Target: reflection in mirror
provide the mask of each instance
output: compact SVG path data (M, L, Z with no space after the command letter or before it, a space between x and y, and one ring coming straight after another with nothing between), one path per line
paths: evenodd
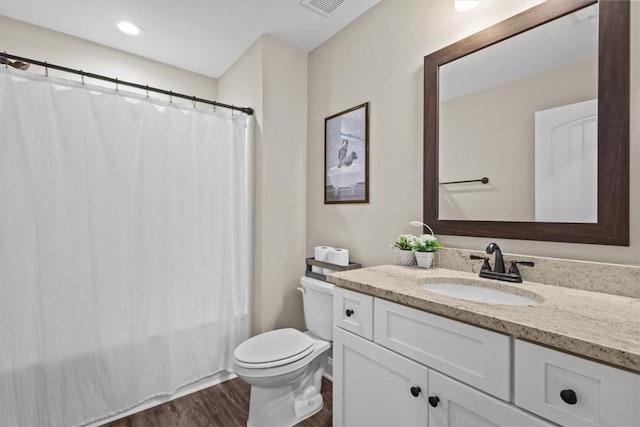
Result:
M439 67L439 220L461 220L594 223L598 222L597 96L598 92L598 5L595 4L450 62ZM486 185L480 182L444 184L452 181L479 180L484 177L490 178Z

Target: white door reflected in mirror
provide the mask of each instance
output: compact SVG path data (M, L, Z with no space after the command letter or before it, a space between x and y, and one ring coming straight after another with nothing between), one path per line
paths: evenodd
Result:
M535 220L542 222L578 222L593 223L597 222L597 196L598 192L597 153L597 99L587 101L541 111L535 113Z

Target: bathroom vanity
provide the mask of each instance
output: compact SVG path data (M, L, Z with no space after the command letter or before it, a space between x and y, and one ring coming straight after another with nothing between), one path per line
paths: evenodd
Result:
M563 425L570 426L639 426L640 419L640 299L527 282L515 286L480 278L470 273L442 269L423 270L397 266L380 266L331 275L329 280L337 285L334 294L334 426L460 426L464 425L533 426ZM493 304L456 298L426 290L429 283L459 284L496 290L529 298L533 305Z

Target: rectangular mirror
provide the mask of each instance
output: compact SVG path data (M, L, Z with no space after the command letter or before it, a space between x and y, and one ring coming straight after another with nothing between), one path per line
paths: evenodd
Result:
M438 233L445 234L623 245L628 245L629 36L629 1L550 0L542 4L425 57L425 137L424 204L425 222L434 225Z

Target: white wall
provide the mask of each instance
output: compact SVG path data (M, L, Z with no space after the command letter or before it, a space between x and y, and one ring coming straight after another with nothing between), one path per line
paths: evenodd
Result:
M254 106L256 112L255 253L253 311L253 334L281 327L304 328L301 295L296 289L304 269L305 245L305 188L307 77L307 54L268 36L261 36L239 59L235 64L220 77L218 84L218 92L221 99L233 99L235 103Z
M0 52L4 52L43 61L98 74L208 99L216 99L216 79L127 53L85 40L5 17L0 16ZM72 74L50 70L49 75L77 80L81 77ZM45 72L39 67L31 66L29 72ZM93 83L101 85L109 85L109 83L92 81L86 78L86 83ZM131 88L123 88L123 90L136 91ZM150 94L150 96L164 96Z
M350 248L353 259L366 265L389 263L392 258L388 248L407 221L422 218L423 92L423 56L523 10L539 2L484 1L475 9L466 13L455 13L451 1L404 1L384 0L315 50L309 54L309 82L307 180L307 253L312 255L312 248L321 243ZM325 117L366 101L370 101L370 205L323 205L323 121ZM639 68L638 59L640 51L640 2L632 2L631 133L631 248L510 240L498 240L505 252L600 261L640 264L640 120ZM444 245L461 248L482 249L492 238L441 236Z

